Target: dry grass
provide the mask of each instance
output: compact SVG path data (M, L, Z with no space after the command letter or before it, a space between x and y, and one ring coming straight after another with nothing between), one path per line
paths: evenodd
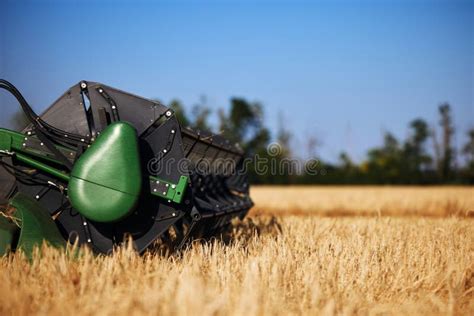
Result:
M101 315L149 314L166 315L219 315L358 314L423 314L474 315L474 219L467 217L358 217L282 216L275 219L267 215L254 215L252 219L236 224L233 232L234 240L230 245L217 240L206 243L196 243L181 255L167 258L152 254L139 257L125 247L108 257L94 257L88 253L77 259L71 259L62 253L47 248L32 264L18 255L0 259L0 315L60 314ZM417 202L411 202L413 206L428 200L417 196ZM258 205L262 203L262 198L255 195ZM368 193L367 199L378 201ZM383 200L390 201L386 191Z
M279 215L299 215L348 216L377 216L381 215L400 216L419 216L442 217L454 215L465 217L474 217L474 187L461 187L457 186L447 187L383 186L294 186L290 187L278 186L256 186L252 188L251 194L256 204L253 213L273 213Z

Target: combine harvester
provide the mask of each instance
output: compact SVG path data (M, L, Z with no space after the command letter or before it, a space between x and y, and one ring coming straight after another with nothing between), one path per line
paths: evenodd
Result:
M40 116L35 113L17 89L7 81L0 79L0 87L10 92L19 102L29 124L22 132L0 129L0 202L2 206L0 218L0 255L20 249L27 254L44 242L61 247L70 242L89 246L95 253L109 253L118 245L131 238L135 248L140 253L156 244L163 243L173 249L179 249L193 238L207 238L223 232L234 218L243 218L253 204L250 198L248 181L242 165L243 153L240 147L217 135L181 126L172 110L158 102L149 100L94 82L82 81L69 89Z

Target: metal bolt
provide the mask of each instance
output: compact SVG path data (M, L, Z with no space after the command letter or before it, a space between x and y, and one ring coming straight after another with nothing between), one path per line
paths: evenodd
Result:
M25 147L26 147L26 143L23 143L22 146Z
M156 181L156 184L159 184L160 182L161 181Z
M83 82L80 84L81 88L85 89L87 86L88 85L84 82Z
M27 135L31 135L32 134L29 130L27 133Z
M69 135L64 135L65 138L69 137L67 136Z
M171 203L171 200L167 200L168 203Z
M167 153L167 150L165 149L162 150L164 151L162 152Z
M157 192L157 189L153 189L153 192Z
M116 106L112 106L112 109L116 109Z
M91 239L90 238L86 240L88 241L86 242L91 243Z
M166 195L166 192L163 192L163 195Z
M23 139L26 141L29 139L26 137Z
M83 225L86 226L87 226L87 222L83 222Z
M174 128L172 131L171 129L171 133L174 134L175 132Z
M166 187L169 187L169 184L167 182Z
M82 139L81 138L81 142L84 142L86 140Z
M40 145L43 146L45 145L41 142Z
M173 188L171 189L175 189L176 187L177 186L173 184L171 187Z
M72 152L71 151L70 156L73 156L75 154Z
M172 112L168 110L168 112L167 110L165 114L168 118L169 117L172 115Z
M100 89L98 90L100 94L101 93L103 92L103 89Z
M41 196L37 195L34 197L38 200L41 198L39 197Z
M176 213L173 212L172 215L174 218L176 215Z

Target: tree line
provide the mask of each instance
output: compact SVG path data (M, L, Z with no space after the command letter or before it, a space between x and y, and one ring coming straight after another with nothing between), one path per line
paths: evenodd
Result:
M465 132L468 140L461 148L455 148L454 141L456 130L453 123L451 106L446 102L438 106L439 122L431 127L423 118L417 118L408 123L408 137L404 140L398 140L390 131L383 134L383 144L369 150L361 163L355 163L347 152L341 152L337 164L325 161L317 155L318 138L309 134L306 139L308 150L313 158L309 160L298 159L291 147L292 133L285 128L282 120L274 135L264 123L264 108L260 102L250 102L243 98L231 98L229 108L217 110L218 124L210 124L211 109L207 104L206 98L202 97L199 102L186 111L185 106L177 99L172 100L169 105L174 111L182 126L202 130L208 130L224 136L233 142L240 144L250 161L247 168L251 183L259 184L474 184L474 127ZM20 130L28 123L22 111L17 111L11 119L11 124ZM279 145L276 153L269 152L269 146L274 143ZM258 159L260 169L255 165Z
M169 105L175 112L181 124L197 129L208 130L221 134L234 142L239 143L249 158L259 157L261 163L267 161L270 170L270 163L276 163L280 168L275 172L257 172L255 166L248 168L250 181L257 184L474 184L474 128L467 131L467 142L459 149L455 148L454 139L456 131L452 117L452 108L447 102L438 106L439 123L431 127L423 118L417 118L408 123L409 135L405 140L398 140L390 131L383 134L383 144L369 150L361 163L355 163L347 152L341 152L338 163L330 163L317 156L307 161L297 159L291 148L292 134L281 124L274 135L264 123L264 108L260 102L250 102L243 98L231 98L228 109L218 109L218 125L213 127L208 121L212 112L206 104L206 99L202 97L200 102L192 107L188 114L180 100L174 99ZM311 152L317 147L318 142L314 135L308 135L307 146ZM274 140L280 147L278 153L269 153L268 147ZM298 162L296 167L290 164Z

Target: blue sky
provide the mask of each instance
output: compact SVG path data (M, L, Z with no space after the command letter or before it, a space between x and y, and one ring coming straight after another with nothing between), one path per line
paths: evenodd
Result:
M0 76L14 83L39 113L69 87L82 79L97 81L150 98L158 98L166 103L177 97L189 108L206 94L209 105L215 109L228 106L230 97L237 96L264 103L267 123L274 131L281 116L285 125L294 135L293 148L304 156L308 134L316 136L322 142L319 151L323 158L334 161L343 149L360 162L368 148L381 144L383 131L389 130L401 139L407 136L407 124L412 118L423 117L431 124L438 124L437 105L445 101L452 103L457 132L456 141L458 145L465 141L464 133L474 124L474 1L427 1L251 2L194 2L54 1L2 1L0 5ZM0 96L2 122L16 105L3 91Z

